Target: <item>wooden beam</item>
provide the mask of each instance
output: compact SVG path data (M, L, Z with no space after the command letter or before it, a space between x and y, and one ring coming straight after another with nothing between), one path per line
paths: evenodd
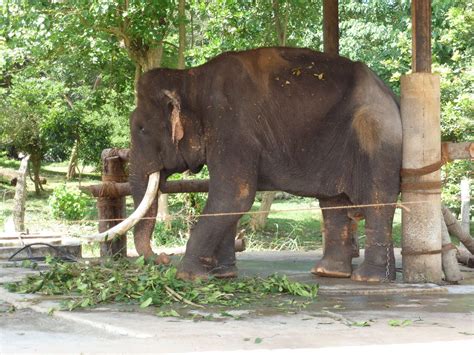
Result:
M338 11L338 0L323 0L323 34L324 52L333 55L339 55L339 34Z
M131 195L130 186L128 182L118 182L106 180L100 184L80 187L81 191L90 194L95 197L109 197L116 198ZM160 192L169 194L176 193L208 192L209 186L209 180L205 179L200 180L172 180L162 182L160 186ZM470 142L453 143L451 142L443 142L442 146L446 153L449 160L466 159L471 161L474 157L474 143ZM118 156L107 157L107 161L119 159ZM124 153L128 155L125 151Z
M446 145L447 153L449 160L460 160L458 159L473 160L474 158L474 142L464 142L456 143L448 142L444 142L443 145Z
M83 187L81 187L81 191L90 194L95 197L118 197L131 195L130 183L126 182L117 183L115 182L104 182L104 183ZM205 179L206 180L190 180L168 181L161 183L160 188L160 192L169 194L174 193L208 192L209 188L209 180Z
M412 16L412 72L422 72L431 73L431 0L412 0L411 8Z

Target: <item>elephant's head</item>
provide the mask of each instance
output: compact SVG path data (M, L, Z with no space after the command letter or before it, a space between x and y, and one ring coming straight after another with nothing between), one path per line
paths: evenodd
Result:
M131 142L130 165L130 175L129 180L136 210L128 219L103 234L110 238L122 234L135 225L135 244L138 254L150 257L154 255L150 246L150 240L154 227L157 208L159 182L174 173L189 170L198 172L205 162L204 151L205 153L201 119L197 113L199 107L195 103L196 99L193 95L191 79L184 71L159 69L150 71L143 75L139 82L137 93L137 106L130 118ZM189 92L185 93L182 88L186 88Z

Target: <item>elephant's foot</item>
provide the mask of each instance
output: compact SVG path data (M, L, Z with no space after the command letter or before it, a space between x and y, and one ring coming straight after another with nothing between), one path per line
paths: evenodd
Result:
M189 260L185 257L184 257L178 269L176 276L179 279L192 281L199 280L208 280L210 270L215 267L215 259L210 257L202 257L197 260Z
M346 260L337 259L327 256L326 256L316 263L316 265L311 269L311 273L320 276L326 277L347 278L351 277L352 270L351 257Z
M187 281L205 280L209 280L209 275L206 269L201 270L197 268L188 269L188 268L179 267L176 276L179 279Z
M352 273L351 279L355 281L374 282L387 282L395 280L395 276L396 278L394 267L389 266L387 271L387 265L380 265L370 264L365 261Z
M160 265L166 265L170 264L171 260L169 256L165 253L160 253L159 255L155 255L155 261L154 259L155 264Z
M157 265L166 265L170 264L171 260L169 256L165 253L161 253L158 255L157 255L154 253L150 253L147 255L143 255L144 257L144 259Z
M227 265L223 264L217 266L212 269L211 268L211 273L214 277L223 279L232 278L236 278L238 273L235 264L229 264Z

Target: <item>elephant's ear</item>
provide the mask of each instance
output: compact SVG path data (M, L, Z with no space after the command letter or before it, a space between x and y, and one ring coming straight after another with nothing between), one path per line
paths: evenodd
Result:
M164 95L169 98L171 103L173 107L171 117L172 139L173 143L177 143L182 139L184 135L184 131L181 119L181 108L180 101L176 93L177 92L173 92L166 90L163 91Z

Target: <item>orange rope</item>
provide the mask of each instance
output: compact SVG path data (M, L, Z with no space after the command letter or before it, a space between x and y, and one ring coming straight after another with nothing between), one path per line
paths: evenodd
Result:
M357 205L351 205L327 207L318 207L300 208L276 210L260 211L234 212L209 213L205 214L196 215L195 218L204 217L217 217L222 216L245 215L252 215L268 213L282 213L291 212L325 210L349 209L390 206L395 206L408 212L412 211L405 205L414 204L425 204L432 203L432 201L408 201L410 202L397 203L399 202L391 203L365 204ZM81 220L66 221L72 223L97 222L105 222L122 221L127 217L120 219L103 219ZM173 215L169 215L169 220L177 219L186 217L175 214ZM157 219L157 217L143 217L139 220L144 220Z

